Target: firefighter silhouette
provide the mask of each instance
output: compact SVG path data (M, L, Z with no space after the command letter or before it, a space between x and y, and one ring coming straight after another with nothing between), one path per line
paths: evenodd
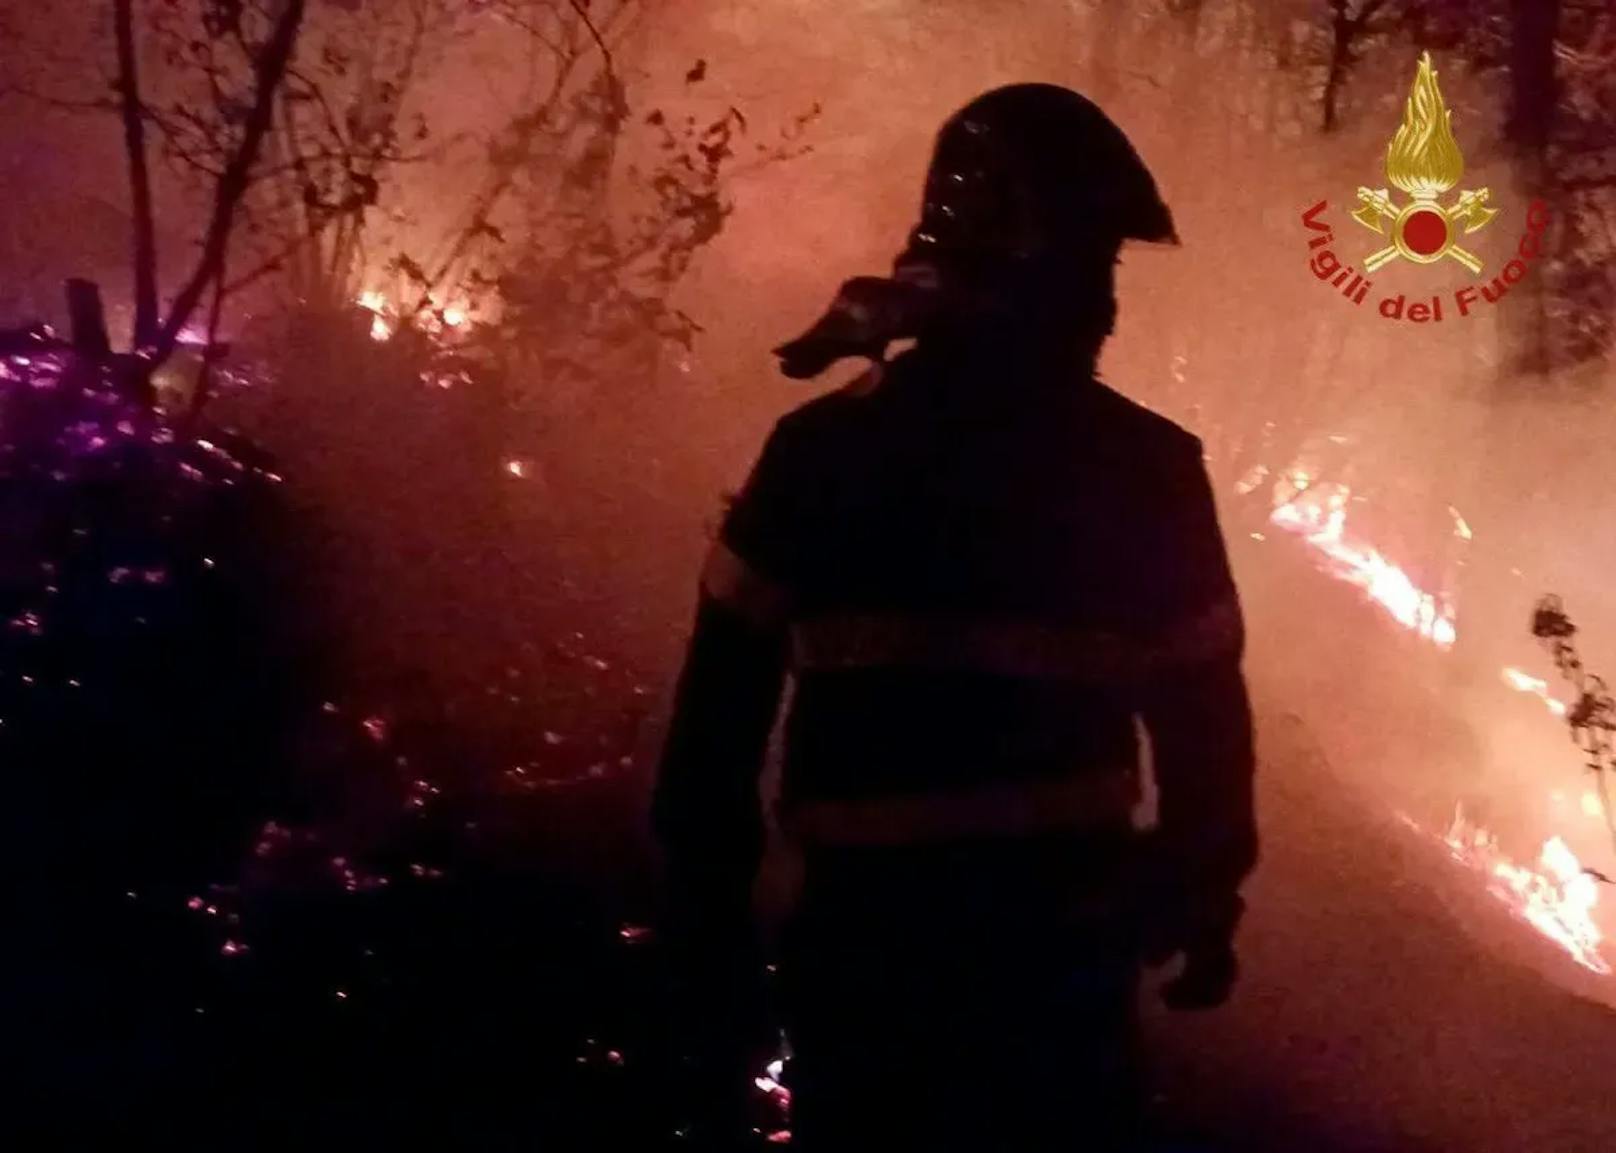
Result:
M920 218L890 277L850 280L812 329L777 350L786 376L811 377L848 355L875 362L856 383L807 403L778 422L708 557L653 806L692 1013L703 1021L701 1104L715 1143L742 1084L759 992L750 894L766 831L757 783L787 675L794 679L777 819L802 856L803 885L784 943L781 973L796 1146L814 1151L1129 1149L1138 1136L1135 1018L1141 967L1184 955L1164 994L1179 1009L1221 1004L1237 976L1232 939L1243 908L1238 889L1256 861L1251 717L1240 665L1244 627L1197 438L1097 382L1096 358L1115 321L1114 269L1125 240L1178 243L1170 214L1128 138L1092 102L1062 87L1021 83L984 94L946 121L936 141ZM1156 825L1136 829L1144 730L1158 797ZM914 346L886 362L888 345L912 337Z

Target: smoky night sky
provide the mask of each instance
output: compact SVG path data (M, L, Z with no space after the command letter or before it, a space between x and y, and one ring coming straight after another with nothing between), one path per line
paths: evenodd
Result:
M174 1148L432 1142L441 1149L683 1148L647 805L710 538L777 419L869 367L854 358L812 381L786 380L770 350L809 326L850 276L887 276L912 227L937 127L977 93L1018 80L1075 87L1114 117L1155 175L1181 243L1124 246L1101 380L1200 436L1247 621L1246 671L1256 711L1263 860L1247 888L1239 987L1225 1009L1187 1018L1145 1003L1158 1105L1199 1149L1603 1152L1616 1147L1616 768L1606 767L1616 711L1595 674L1616 668L1610 473L1616 462L1616 20L1596 0L1068 0L97 0L58 6L0 0L0 769L7 783L5 1032L20 1092L0 1125L25 1150L148 1134ZM793 894L798 862L773 839L756 892L769 943ZM790 1139L789 1093L765 1063L750 1104L759 1146ZM1557 652L1534 613L1550 593L1577 630Z

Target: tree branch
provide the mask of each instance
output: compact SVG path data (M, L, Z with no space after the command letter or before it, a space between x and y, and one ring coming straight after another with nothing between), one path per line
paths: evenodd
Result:
M610 77L615 77L613 57L601 33L588 13L585 0L568 0L570 6L583 26L587 29L602 57L605 73Z
M264 138L272 123L276 96L293 54L306 10L306 0L288 0L269 39L261 51L254 70L256 79L254 101L246 120L241 142L217 185L212 215L198 266L179 293L154 348L149 350L150 363L155 367L171 356L179 331L184 327L208 284L220 276L237 209L250 184L250 178Z

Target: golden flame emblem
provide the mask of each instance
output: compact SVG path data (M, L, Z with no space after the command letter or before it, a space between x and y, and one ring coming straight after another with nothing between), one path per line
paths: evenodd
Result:
M1412 91L1406 103L1403 120L1388 148L1385 172L1388 182L1413 198L1400 208L1385 189L1358 188L1360 207L1351 214L1360 224L1382 236L1389 234L1392 244L1370 255L1364 263L1369 273L1400 257L1419 264L1431 264L1449 256L1476 274L1482 270L1482 261L1456 243L1460 225L1467 235L1487 226L1498 213L1486 205L1491 192L1486 188L1463 191L1448 207L1438 203L1439 198L1460 183L1465 164L1451 125L1452 112L1446 107L1429 52L1421 57Z

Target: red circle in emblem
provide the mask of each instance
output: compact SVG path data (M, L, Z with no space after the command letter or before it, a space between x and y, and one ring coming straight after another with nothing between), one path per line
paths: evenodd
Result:
M1448 224L1446 218L1438 211L1422 209L1408 215L1403 227L1403 240L1409 250L1421 256L1430 256L1439 253L1448 242Z

